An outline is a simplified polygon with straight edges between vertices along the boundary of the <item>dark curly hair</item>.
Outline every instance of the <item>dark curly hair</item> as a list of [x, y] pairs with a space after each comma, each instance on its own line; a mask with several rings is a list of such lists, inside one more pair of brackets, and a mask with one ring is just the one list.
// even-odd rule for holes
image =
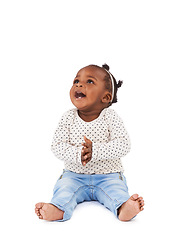
[[102, 70], [102, 69], [104, 70], [106, 74], [104, 78], [105, 84], [106, 89], [110, 91], [108, 92], [112, 92], [112, 83], [110, 75], [110, 73], [112, 77], [114, 82], [114, 96], [112, 100], [109, 104], [110, 107], [112, 104], [117, 102], [118, 101], [117, 98], [117, 92], [118, 88], [120, 88], [122, 86], [123, 82], [124, 81], [120, 80], [117, 82], [115, 78], [109, 71], [110, 68], [109, 67], [107, 64], [103, 64], [101, 68], [100, 66], [91, 64], [91, 65], [88, 66], [96, 67]]

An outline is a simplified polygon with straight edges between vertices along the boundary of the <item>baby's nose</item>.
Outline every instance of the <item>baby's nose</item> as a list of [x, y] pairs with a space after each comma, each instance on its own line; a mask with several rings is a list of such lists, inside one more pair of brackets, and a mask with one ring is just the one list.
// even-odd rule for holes
[[82, 83], [78, 83], [77, 82], [76, 87], [83, 87]]

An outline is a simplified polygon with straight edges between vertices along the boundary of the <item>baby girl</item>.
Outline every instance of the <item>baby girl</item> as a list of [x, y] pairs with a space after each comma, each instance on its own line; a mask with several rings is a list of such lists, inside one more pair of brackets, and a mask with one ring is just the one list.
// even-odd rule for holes
[[144, 209], [144, 199], [137, 194], [129, 195], [121, 159], [124, 156], [130, 151], [130, 142], [128, 134], [121, 119], [115, 111], [109, 107], [113, 104], [117, 102], [117, 89], [122, 86], [122, 81], [117, 82], [113, 75], [109, 71], [109, 66], [105, 64], [101, 67], [94, 65], [87, 66], [79, 70], [73, 82], [73, 85], [70, 91], [70, 97], [75, 108], [64, 113], [59, 123], [54, 135], [52, 145], [52, 150], [56, 157], [64, 161], [65, 168], [56, 183], [53, 196], [50, 203], [38, 202], [35, 207], [35, 212], [40, 219], [51, 221], [64, 221], [70, 219], [77, 204], [87, 201], [97, 201], [113, 212], [118, 219], [122, 221], [129, 221]]

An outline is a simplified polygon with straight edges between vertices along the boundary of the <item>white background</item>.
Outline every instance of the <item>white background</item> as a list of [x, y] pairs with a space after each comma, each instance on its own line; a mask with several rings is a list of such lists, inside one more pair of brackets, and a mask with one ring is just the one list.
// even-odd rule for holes
[[[1, 209], [0, 214], [2, 239], [104, 239], [155, 239], [164, 238], [179, 239], [180, 235], [178, 229], [179, 213], [179, 142], [180, 130], [179, 125], [180, 117], [179, 113], [180, 49], [179, 23], [180, 18], [178, 1], [155, 0], [147, 1], [109, 1], [103, 0], [79, 1], [45, 1], [36, 0], [26, 1], [0, 1], [0, 114], [0, 155]], [[98, 203], [83, 203], [76, 208], [71, 220], [63, 223], [47, 222], [38, 219], [34, 212], [35, 203], [41, 201], [49, 202], [52, 196], [53, 187], [63, 168], [63, 163], [56, 159], [50, 150], [51, 143], [54, 131], [61, 116], [65, 111], [73, 107], [70, 101], [69, 92], [73, 79], [77, 71], [88, 64], [94, 64], [101, 65], [105, 62], [110, 65], [110, 70], [118, 80], [123, 79], [124, 83], [118, 94], [118, 102], [113, 107], [123, 119], [131, 138], [132, 150], [123, 160], [127, 180], [130, 194], [138, 193], [145, 198], [145, 210], [141, 213], [131, 222], [125, 223], [118, 221], [113, 214]]]

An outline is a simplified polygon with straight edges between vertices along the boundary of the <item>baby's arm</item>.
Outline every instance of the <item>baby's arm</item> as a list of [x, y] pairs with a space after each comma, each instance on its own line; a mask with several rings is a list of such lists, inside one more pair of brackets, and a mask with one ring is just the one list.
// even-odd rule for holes
[[110, 141], [106, 143], [93, 143], [92, 146], [92, 159], [95, 160], [101, 160], [118, 159], [126, 155], [130, 150], [131, 145], [129, 136], [125, 128], [122, 120], [121, 119], [114, 110], [111, 109], [110, 115], [108, 116], [107, 117], [109, 123]]
[[81, 160], [81, 152], [82, 146], [78, 147], [74, 145], [71, 144], [69, 140], [70, 139], [69, 134], [69, 128], [70, 120], [72, 116], [69, 114], [71, 114], [68, 110], [62, 117], [54, 134], [52, 143], [51, 148], [51, 149], [54, 154], [58, 159], [63, 160], [69, 161], [70, 160], [76, 162], [82, 161]]

